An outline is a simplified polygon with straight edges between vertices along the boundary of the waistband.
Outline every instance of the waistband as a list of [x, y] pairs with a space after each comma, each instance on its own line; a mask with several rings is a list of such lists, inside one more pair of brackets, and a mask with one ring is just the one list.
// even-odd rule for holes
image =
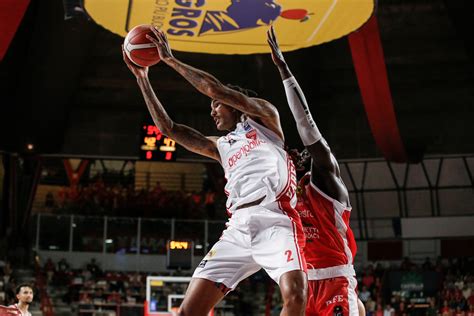
[[344, 276], [348, 277], [356, 275], [353, 265], [349, 264], [345, 265], [342, 265], [324, 268], [318, 269], [307, 269], [308, 280], [321, 280], [331, 278]]

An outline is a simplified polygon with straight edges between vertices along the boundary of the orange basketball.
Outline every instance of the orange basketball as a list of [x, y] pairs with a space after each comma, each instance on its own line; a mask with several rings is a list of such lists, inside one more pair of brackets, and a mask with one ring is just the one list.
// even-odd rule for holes
[[150, 29], [151, 25], [144, 24], [136, 26], [131, 30], [130, 30], [125, 38], [124, 43], [124, 50], [127, 55], [131, 61], [137, 65], [142, 67], [146, 67], [154, 65], [158, 63], [160, 59], [156, 46], [152, 42], [145, 37], [148, 35], [155, 37], [153, 33]]

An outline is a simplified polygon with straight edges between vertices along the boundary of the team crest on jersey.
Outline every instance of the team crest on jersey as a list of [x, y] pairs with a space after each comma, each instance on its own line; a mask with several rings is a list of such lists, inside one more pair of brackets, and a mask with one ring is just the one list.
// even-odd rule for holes
[[257, 132], [256, 130], [252, 130], [246, 133], [246, 138], [256, 140], [257, 136]]

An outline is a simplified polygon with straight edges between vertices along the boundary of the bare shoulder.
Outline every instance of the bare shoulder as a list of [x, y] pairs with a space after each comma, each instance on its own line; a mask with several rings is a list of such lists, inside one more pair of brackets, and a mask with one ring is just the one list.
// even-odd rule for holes
[[259, 105], [262, 111], [262, 116], [266, 116], [279, 118], [279, 114], [277, 108], [270, 102], [264, 99], [258, 98], [249, 98]]
[[267, 128], [271, 130], [280, 138], [284, 141], [284, 134], [281, 125], [279, 113], [277, 109], [273, 104], [266, 100], [258, 98], [252, 98], [255, 102], [259, 104], [261, 108], [260, 115], [248, 115], [251, 119], [261, 124]]

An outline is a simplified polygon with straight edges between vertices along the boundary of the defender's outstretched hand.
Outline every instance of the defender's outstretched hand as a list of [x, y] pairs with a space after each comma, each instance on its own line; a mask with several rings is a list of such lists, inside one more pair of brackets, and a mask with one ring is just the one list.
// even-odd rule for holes
[[274, 25], [272, 25], [267, 32], [267, 41], [272, 51], [272, 59], [274, 63], [277, 67], [284, 67], [286, 66], [286, 62], [284, 58], [278, 43], [273, 26]]
[[150, 30], [154, 33], [155, 37], [147, 35], [146, 34], [147, 39], [148, 39], [154, 43], [157, 48], [159, 54], [161, 59], [165, 62], [173, 58], [173, 56], [166, 34], [161, 30], [159, 30], [156, 26], [152, 26], [151, 25]]
[[135, 76], [137, 78], [147, 78], [148, 74], [148, 67], [141, 67], [134, 64], [128, 57], [125, 52], [123, 45], [122, 44], [122, 49], [123, 59], [127, 66], [130, 70]]

